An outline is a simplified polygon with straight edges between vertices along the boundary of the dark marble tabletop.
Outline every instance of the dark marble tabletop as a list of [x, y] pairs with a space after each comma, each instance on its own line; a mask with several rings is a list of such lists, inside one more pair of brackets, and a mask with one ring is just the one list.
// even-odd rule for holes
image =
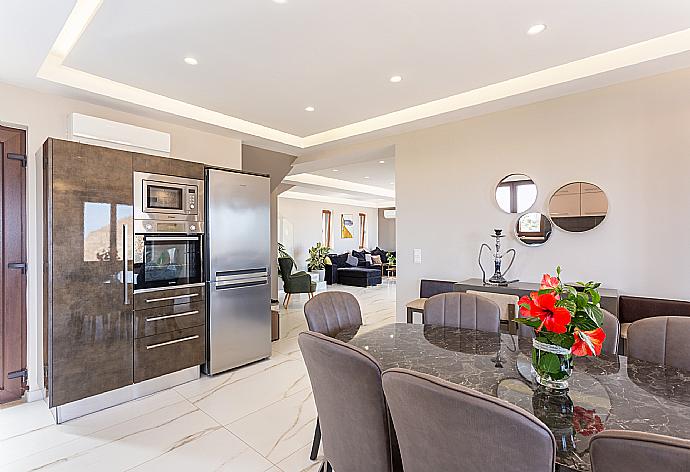
[[[690, 373], [621, 356], [603, 355], [598, 357], [576, 358], [574, 371], [567, 394], [555, 395], [537, 386], [532, 380], [530, 369], [531, 340], [508, 335], [469, 330], [399, 323], [372, 329], [364, 326], [339, 332], [337, 338], [364, 349], [380, 363], [383, 369], [398, 367], [429, 374], [508, 401], [536, 415], [553, 431], [558, 447], [557, 461], [561, 470], [590, 471], [588, 448], [591, 436], [604, 429], [636, 430], [690, 439]], [[495, 357], [500, 350], [500, 361]]]

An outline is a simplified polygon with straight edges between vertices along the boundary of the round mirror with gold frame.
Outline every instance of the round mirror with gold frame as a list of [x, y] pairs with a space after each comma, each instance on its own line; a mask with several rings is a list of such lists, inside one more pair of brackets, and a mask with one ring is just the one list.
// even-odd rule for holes
[[568, 232], [585, 232], [593, 229], [603, 222], [608, 212], [608, 200], [606, 194], [599, 186], [586, 182], [573, 182], [560, 187], [551, 197], [549, 203], [549, 215], [556, 226]]

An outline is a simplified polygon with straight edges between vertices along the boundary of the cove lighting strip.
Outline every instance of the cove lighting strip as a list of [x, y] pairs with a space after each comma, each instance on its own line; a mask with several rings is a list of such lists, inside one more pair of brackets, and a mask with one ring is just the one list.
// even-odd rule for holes
[[131, 86], [71, 68], [62, 65], [66, 58], [100, 8], [103, 0], [78, 0], [37, 74], [39, 78], [138, 105], [303, 149], [439, 115], [576, 80], [680, 53], [690, 51], [690, 29], [680, 31], [561, 65], [464, 92], [456, 95], [400, 110], [304, 137], [295, 135]]

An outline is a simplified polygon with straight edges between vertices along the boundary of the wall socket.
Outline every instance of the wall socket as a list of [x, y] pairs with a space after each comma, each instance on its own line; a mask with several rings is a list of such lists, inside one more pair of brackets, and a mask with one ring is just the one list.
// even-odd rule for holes
[[413, 258], [414, 264], [421, 264], [422, 262], [422, 250], [420, 249], [413, 249]]

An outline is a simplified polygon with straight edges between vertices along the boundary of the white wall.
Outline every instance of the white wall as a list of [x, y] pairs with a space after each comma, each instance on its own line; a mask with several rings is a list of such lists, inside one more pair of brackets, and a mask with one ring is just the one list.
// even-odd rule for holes
[[[605, 286], [619, 289], [624, 294], [690, 300], [690, 75], [687, 69], [569, 96], [428, 129], [311, 153], [309, 159], [323, 159], [334, 155], [396, 145], [397, 265], [397, 317], [403, 320], [405, 303], [418, 296], [420, 278], [460, 279], [481, 276], [476, 260], [480, 244], [489, 241], [493, 227], [510, 231], [506, 244], [519, 252], [512, 276], [525, 281], [538, 281], [542, 272], [552, 272], [560, 263], [565, 280], [592, 279], [602, 281]], [[568, 234], [556, 228], [551, 240], [542, 247], [528, 249], [511, 236], [516, 218], [499, 210], [493, 197], [494, 187], [503, 176], [515, 172], [531, 175], [540, 191], [534, 209], [546, 213], [548, 197], [564, 183], [581, 180], [598, 184], [608, 195], [610, 208], [607, 219], [595, 230], [582, 234]], [[422, 249], [422, 264], [413, 264], [414, 248]]]
[[[279, 228], [278, 241], [284, 243], [297, 263], [299, 270], [306, 270], [306, 262], [309, 248], [321, 241], [321, 226], [322, 210], [332, 210], [332, 248], [337, 254], [359, 249], [359, 212], [367, 215], [366, 219], [368, 239], [367, 249], [375, 248], [378, 240], [378, 214], [376, 208], [370, 208], [278, 197], [278, 210]], [[353, 238], [349, 239], [342, 239], [340, 231], [341, 219], [341, 214], [350, 214], [354, 217]], [[284, 238], [284, 228], [290, 228], [293, 237]]]
[[385, 209], [378, 209], [378, 244], [381, 249], [388, 251], [396, 251], [396, 218], [385, 218], [384, 213]]
[[42, 239], [42, 166], [36, 163], [35, 154], [47, 137], [67, 139], [69, 113], [76, 112], [171, 133], [171, 157], [184, 159], [232, 168], [241, 169], [241, 141], [225, 136], [205, 132], [71, 99], [36, 92], [26, 89], [0, 84], [0, 124], [27, 129], [27, 150], [29, 161], [27, 172], [27, 228], [28, 282], [27, 293], [28, 325], [27, 333], [29, 381], [29, 399], [39, 398], [43, 387], [42, 328]]

